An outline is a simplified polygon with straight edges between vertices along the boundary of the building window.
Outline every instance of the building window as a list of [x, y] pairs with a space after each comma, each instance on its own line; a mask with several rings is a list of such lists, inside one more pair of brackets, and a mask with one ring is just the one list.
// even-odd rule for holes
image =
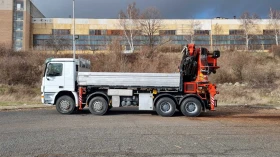
[[107, 30], [89, 30], [89, 34], [92, 35], [107, 35]]
[[14, 34], [14, 38], [17, 40], [22, 40], [23, 36], [23, 32], [21, 31], [16, 31]]
[[23, 29], [23, 21], [15, 21], [14, 24], [14, 30], [17, 31], [22, 31]]
[[70, 35], [70, 30], [68, 29], [52, 29], [52, 34], [55, 35]]
[[159, 35], [176, 35], [176, 30], [160, 30], [159, 33]]
[[194, 30], [194, 34], [197, 35], [209, 35], [210, 34], [210, 30]]
[[123, 31], [121, 30], [108, 30], [107, 33], [107, 35], [112, 35], [116, 36], [123, 35]]
[[24, 2], [19, 0], [15, 0], [14, 3], [15, 10], [19, 11], [23, 11], [24, 9]]
[[16, 17], [14, 17], [16, 21], [22, 21], [23, 19], [23, 12], [16, 12], [14, 16]]
[[244, 30], [229, 30], [229, 35], [240, 35], [244, 34]]
[[[263, 30], [263, 35], [275, 35], [275, 30], [267, 30]], [[280, 32], [280, 30], [276, 30], [278, 32]]]
[[90, 30], [89, 34], [92, 35], [101, 35], [101, 30]]
[[25, 1], [21, 0], [13, 0], [13, 8], [14, 6], [13, 13], [13, 48], [16, 50], [22, 50], [23, 46], [22, 42], [24, 37], [23, 36], [24, 24], [23, 22], [24, 18], [23, 13], [24, 9]]

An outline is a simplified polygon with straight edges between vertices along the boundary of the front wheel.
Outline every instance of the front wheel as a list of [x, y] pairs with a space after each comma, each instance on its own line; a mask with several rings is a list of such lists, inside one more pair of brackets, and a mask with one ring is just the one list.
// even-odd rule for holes
[[190, 117], [196, 117], [200, 115], [202, 109], [202, 105], [200, 101], [198, 99], [191, 97], [190, 98], [186, 98], [181, 104], [180, 108], [182, 113], [183, 113], [183, 115]]
[[89, 109], [92, 114], [97, 115], [103, 115], [107, 112], [108, 108], [108, 102], [102, 97], [95, 97], [91, 99], [89, 103]]
[[61, 96], [56, 102], [56, 108], [59, 113], [64, 114], [72, 114], [75, 110], [76, 107], [73, 99], [69, 96]]

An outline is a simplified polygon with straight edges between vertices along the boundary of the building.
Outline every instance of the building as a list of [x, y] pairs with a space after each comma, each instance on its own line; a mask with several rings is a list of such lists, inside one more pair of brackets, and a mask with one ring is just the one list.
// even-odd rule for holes
[[1, 0], [0, 3], [0, 43], [4, 44], [9, 47], [13, 47], [16, 50], [27, 50], [31, 48], [32, 43], [31, 39], [32, 35], [31, 26], [32, 26], [31, 21], [32, 18], [44, 18], [44, 16], [33, 4], [30, 0]]
[[[237, 49], [244, 50], [246, 45], [246, 41], [244, 37], [244, 30], [242, 30], [240, 20], [238, 19], [214, 19], [198, 20], [176, 19], [171, 19], [169, 20], [162, 20], [162, 26], [156, 34], [157, 38], [157, 42], [170, 40], [164, 45], [173, 46], [182, 46], [192, 42], [197, 45], [215, 49]], [[124, 38], [119, 37], [124, 34], [121, 27], [120, 27], [118, 19], [76, 19], [75, 24], [76, 28], [75, 31], [79, 38], [76, 42], [76, 46], [77, 50], [87, 51], [88, 50], [100, 50], [105, 49], [106, 45], [115, 39], [121, 39], [123, 45], [129, 48], [128, 44]], [[32, 32], [33, 42], [31, 47], [38, 50], [47, 50], [57, 47], [61, 49], [72, 49], [72, 42], [71, 44], [73, 29], [73, 19], [60, 19], [56, 18], [52, 19], [48, 18], [32, 18], [32, 26], [33, 30]], [[257, 29], [250, 32], [249, 50], [266, 50], [276, 43], [273, 34], [269, 29], [269, 20], [265, 19], [257, 22]], [[146, 35], [139, 35], [134, 39], [135, 49], [140, 49], [148, 39]]]
[[[0, 43], [13, 46], [14, 50], [29, 50], [52, 51], [72, 50], [73, 22], [72, 18], [45, 18], [43, 14], [28, 0], [2, 0], [0, 3]], [[162, 24], [160, 30], [156, 32], [156, 43], [161, 43], [164, 41], [166, 46], [182, 47], [188, 43], [192, 42], [199, 46], [203, 46], [214, 49], [230, 49], [235, 50], [237, 49], [244, 50], [246, 46], [246, 41], [244, 37], [244, 32], [240, 20], [235, 18], [231, 19], [221, 17], [217, 17], [213, 19], [194, 20], [188, 19], [166, 19], [162, 20]], [[120, 40], [125, 49], [129, 49], [128, 43], [123, 36], [123, 31], [119, 24], [119, 19], [75, 19], [75, 31], [78, 38], [76, 41], [76, 47], [78, 51], [86, 51], [105, 50], [107, 45], [116, 39]], [[268, 50], [271, 46], [276, 44], [273, 32], [269, 27], [269, 19], [257, 20], [257, 29], [249, 33], [249, 49], [254, 50]], [[141, 49], [148, 39], [144, 34], [138, 36], [134, 39], [135, 49]]]

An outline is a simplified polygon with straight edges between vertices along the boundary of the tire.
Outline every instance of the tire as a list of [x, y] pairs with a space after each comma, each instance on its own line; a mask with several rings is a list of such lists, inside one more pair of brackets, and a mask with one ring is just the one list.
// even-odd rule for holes
[[156, 103], [156, 110], [157, 114], [163, 117], [169, 117], [173, 116], [176, 110], [176, 104], [172, 99], [167, 97], [162, 97], [164, 98], [160, 98]]
[[64, 114], [72, 114], [75, 110], [76, 108], [74, 100], [69, 96], [61, 96], [56, 102], [56, 109], [59, 113]]
[[192, 97], [188, 98], [186, 98], [181, 104], [180, 108], [182, 113], [183, 113], [183, 115], [190, 117], [196, 117], [200, 115], [202, 109], [202, 105], [200, 101], [196, 98]]
[[89, 109], [92, 114], [96, 115], [100, 115], [100, 116], [105, 114], [107, 112], [108, 108], [108, 102], [102, 97], [95, 97], [91, 99], [89, 103]]

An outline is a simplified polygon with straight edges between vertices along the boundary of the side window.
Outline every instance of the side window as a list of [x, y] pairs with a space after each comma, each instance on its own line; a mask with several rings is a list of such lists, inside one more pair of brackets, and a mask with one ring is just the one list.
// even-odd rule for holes
[[48, 66], [47, 72], [47, 76], [51, 76], [49, 77], [54, 76], [62, 76], [63, 68], [63, 64], [61, 63], [50, 63]]

